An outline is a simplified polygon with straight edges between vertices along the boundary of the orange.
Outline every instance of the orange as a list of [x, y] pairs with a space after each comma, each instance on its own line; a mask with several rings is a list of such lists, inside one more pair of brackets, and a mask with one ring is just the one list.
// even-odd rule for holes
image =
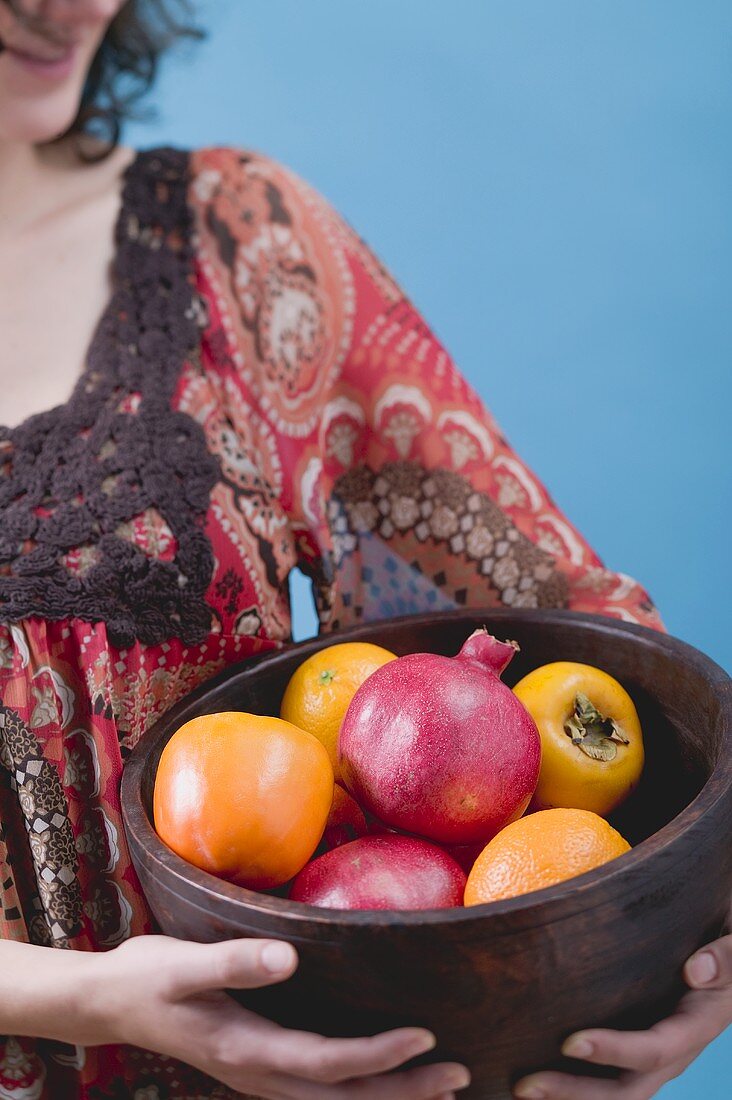
[[298, 667], [287, 686], [280, 710], [281, 718], [296, 725], [314, 735], [326, 748], [337, 780], [340, 778], [337, 756], [338, 735], [343, 718], [356, 691], [376, 669], [397, 658], [395, 654], [377, 645], [366, 643], [340, 643], [325, 648], [314, 654]]
[[195, 718], [181, 726], [168, 742], [162, 754], [156, 776], [153, 801], [154, 826], [163, 841], [178, 854], [197, 867], [241, 885], [260, 890], [287, 882], [307, 863], [321, 838], [334, 796], [333, 772], [326, 752], [316, 737], [280, 719], [238, 712], [224, 712]]
[[468, 877], [464, 902], [466, 906], [514, 897], [547, 887], [585, 873], [621, 855], [630, 849], [628, 842], [599, 815], [587, 810], [557, 808], [539, 811], [522, 818], [506, 827], [489, 842], [476, 861]]

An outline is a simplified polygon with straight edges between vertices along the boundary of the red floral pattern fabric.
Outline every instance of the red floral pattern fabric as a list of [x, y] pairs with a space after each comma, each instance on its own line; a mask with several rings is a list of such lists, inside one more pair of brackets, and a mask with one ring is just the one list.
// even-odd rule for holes
[[[113, 298], [106, 320], [120, 336], [119, 349], [139, 348], [136, 360], [86, 364], [85, 385], [102, 393], [87, 421], [81, 404], [67, 423], [86, 462], [112, 463], [87, 498], [60, 454], [44, 458], [57, 421], [35, 419], [14, 432], [0, 431], [0, 926], [2, 937], [69, 949], [104, 950], [153, 927], [130, 861], [120, 817], [119, 786], [124, 759], [145, 729], [175, 701], [228, 664], [291, 640], [288, 575], [297, 563], [311, 578], [323, 631], [365, 620], [456, 606], [569, 607], [661, 627], [656, 610], [638, 583], [605, 567], [519, 458], [416, 311], [361, 240], [321, 197], [285, 168], [258, 154], [210, 148], [192, 154], [148, 153], [131, 169], [118, 229], [119, 254], [133, 240], [137, 264], [163, 251], [162, 296], [192, 324], [192, 346], [166, 346], [165, 325], [150, 308], [137, 317]], [[163, 1100], [230, 1095], [223, 1087], [168, 1059], [126, 1048], [75, 1049], [7, 1037], [0, 1045], [0, 1100], [123, 1097]], [[176, 532], [178, 507], [165, 489], [166, 451], [156, 452], [144, 419], [170, 416], [171, 459], [190, 520]], [[38, 500], [25, 511], [3, 489], [20, 470], [18, 439], [31, 459]], [[100, 546], [117, 601], [112, 609], [79, 600], [89, 570], [100, 568]], [[150, 615], [127, 615], [136, 583], [162, 595]], [[200, 588], [194, 605], [170, 596], [193, 577]], [[33, 598], [33, 614], [13, 615], [11, 601]], [[184, 211], [171, 198], [182, 179], [185, 189]], [[136, 276], [121, 265], [116, 289]], [[165, 372], [167, 391], [156, 390], [155, 371]], [[46, 542], [38, 544], [38, 516], [45, 522]]]

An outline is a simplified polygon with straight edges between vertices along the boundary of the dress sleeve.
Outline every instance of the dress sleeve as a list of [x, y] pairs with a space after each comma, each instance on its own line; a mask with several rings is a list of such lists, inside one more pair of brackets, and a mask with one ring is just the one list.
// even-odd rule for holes
[[[446, 608], [503, 606], [576, 609], [664, 629], [647, 592], [630, 576], [608, 570], [507, 441], [497, 424], [418, 312], [358, 235], [315, 192], [288, 171], [263, 158], [246, 156], [237, 198], [213, 204], [206, 217], [220, 254], [227, 249], [239, 332], [240, 377], [276, 434], [278, 455], [286, 474], [284, 496], [301, 568], [311, 577], [322, 631], [363, 621]], [[232, 240], [233, 213], [246, 228]], [[252, 221], [242, 218], [242, 201]]]

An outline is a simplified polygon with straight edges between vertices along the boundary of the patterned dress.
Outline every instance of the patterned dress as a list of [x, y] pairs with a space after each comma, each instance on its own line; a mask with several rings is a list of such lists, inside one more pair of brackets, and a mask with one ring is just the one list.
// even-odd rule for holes
[[[568, 607], [660, 626], [649, 597], [630, 577], [608, 572], [515, 453], [429, 329], [371, 252], [326, 202], [289, 171], [261, 155], [231, 149], [157, 150], [139, 154], [126, 174], [116, 242], [112, 297], [95, 333], [82, 374], [69, 403], [0, 432], [0, 934], [6, 938], [73, 950], [104, 950], [153, 927], [131, 864], [120, 819], [119, 786], [124, 760], [143, 732], [167, 707], [224, 666], [291, 640], [288, 574], [296, 564], [311, 577], [322, 630], [404, 613], [463, 606]], [[229, 1095], [226, 1090], [176, 1062], [127, 1047], [80, 1049], [7, 1037], [0, 1041], [0, 1098], [18, 1100], [119, 1097], [160, 1100]]]

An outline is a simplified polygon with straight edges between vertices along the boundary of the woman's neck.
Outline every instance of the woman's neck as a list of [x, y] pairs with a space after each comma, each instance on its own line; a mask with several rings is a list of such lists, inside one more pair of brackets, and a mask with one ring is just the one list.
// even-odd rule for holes
[[0, 142], [0, 235], [5, 236], [20, 232], [53, 209], [57, 201], [59, 176], [68, 170], [68, 154], [61, 148], [42, 148], [17, 142]]
[[64, 141], [41, 147], [19, 143], [0, 143], [0, 240], [18, 236], [39, 223], [71, 206], [97, 195], [110, 187], [117, 188], [120, 175], [132, 158], [132, 151], [123, 147], [114, 150], [108, 158], [96, 164], [88, 164], [78, 158], [74, 146]]
[[43, 181], [45, 174], [45, 169], [38, 151], [35, 147], [18, 143], [2, 142], [0, 146], [0, 231], [4, 232], [8, 226], [17, 225], [19, 221], [24, 221], [35, 204], [39, 186], [46, 190]]

